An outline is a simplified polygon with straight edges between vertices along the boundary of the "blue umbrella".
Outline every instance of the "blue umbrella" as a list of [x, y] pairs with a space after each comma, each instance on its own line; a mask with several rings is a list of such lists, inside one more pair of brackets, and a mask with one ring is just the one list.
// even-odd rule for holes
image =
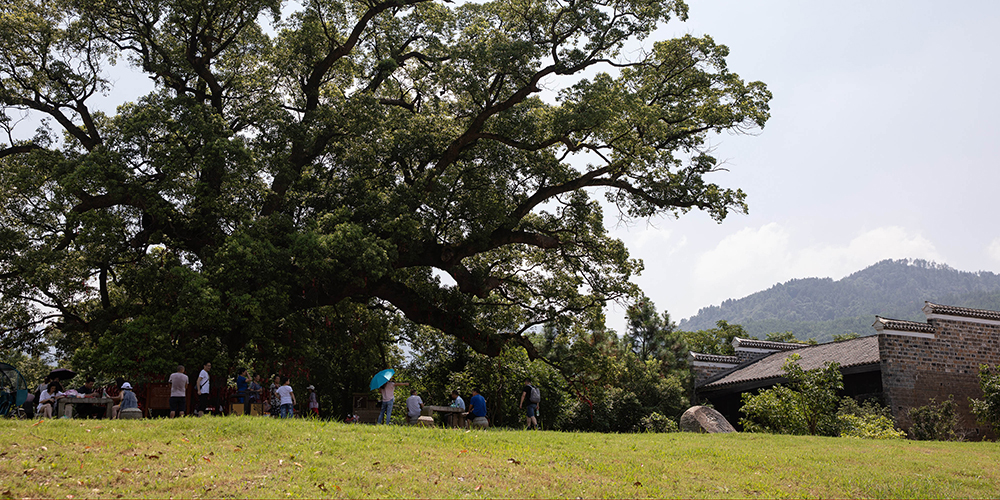
[[376, 374], [372, 379], [370, 383], [370, 389], [374, 390], [382, 386], [390, 380], [394, 374], [394, 369], [385, 369]]

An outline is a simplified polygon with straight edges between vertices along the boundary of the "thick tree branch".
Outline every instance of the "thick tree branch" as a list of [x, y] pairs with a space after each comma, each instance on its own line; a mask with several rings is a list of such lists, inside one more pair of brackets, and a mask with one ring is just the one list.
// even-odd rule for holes
[[4, 158], [4, 157], [17, 154], [21, 154], [36, 150], [40, 150], [45, 149], [36, 144], [30, 143], [32, 144], [24, 144], [16, 146], [13, 146], [0, 150], [0, 158]]
[[447, 310], [439, 306], [437, 302], [431, 301], [421, 296], [415, 291], [403, 284], [387, 279], [383, 279], [371, 289], [375, 296], [387, 301], [396, 307], [412, 321], [416, 323], [431, 326], [454, 336], [478, 352], [490, 356], [498, 356], [506, 343], [513, 341], [525, 347], [531, 359], [539, 357], [537, 351], [531, 342], [516, 334], [489, 333], [482, 331], [465, 318], [472, 315], [471, 311], [467, 315], [459, 311]]

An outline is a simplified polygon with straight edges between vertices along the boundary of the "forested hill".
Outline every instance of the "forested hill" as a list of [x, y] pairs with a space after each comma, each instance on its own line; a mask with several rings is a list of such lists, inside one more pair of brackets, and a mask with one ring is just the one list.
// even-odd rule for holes
[[961, 272], [945, 265], [919, 260], [885, 260], [837, 281], [827, 278], [795, 279], [737, 300], [730, 299], [717, 306], [702, 308], [696, 315], [679, 323], [679, 329], [689, 331], [713, 328], [718, 320], [741, 324], [750, 335], [763, 338], [769, 333], [791, 331], [801, 340], [813, 338], [821, 342], [830, 340], [833, 335], [855, 332], [864, 336], [875, 332], [871, 327], [876, 315], [890, 318], [924, 321], [925, 317], [921, 311], [925, 301], [951, 305], [1000, 310], [1000, 275], [989, 272]]

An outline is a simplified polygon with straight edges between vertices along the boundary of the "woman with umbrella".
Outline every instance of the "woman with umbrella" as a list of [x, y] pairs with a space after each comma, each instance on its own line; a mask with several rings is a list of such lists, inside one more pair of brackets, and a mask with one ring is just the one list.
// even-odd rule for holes
[[377, 420], [377, 424], [389, 424], [391, 420], [391, 416], [394, 399], [394, 390], [395, 386], [406, 386], [410, 383], [394, 383], [391, 379], [394, 373], [394, 369], [387, 369], [380, 372], [374, 376], [370, 384], [370, 389], [378, 389], [381, 396], [381, 410]]

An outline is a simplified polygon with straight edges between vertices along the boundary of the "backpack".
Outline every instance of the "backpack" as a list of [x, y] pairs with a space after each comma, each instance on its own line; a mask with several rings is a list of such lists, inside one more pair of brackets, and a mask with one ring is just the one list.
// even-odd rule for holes
[[533, 386], [528, 386], [531, 388], [529, 396], [529, 401], [536, 404], [540, 402], [540, 390]]

